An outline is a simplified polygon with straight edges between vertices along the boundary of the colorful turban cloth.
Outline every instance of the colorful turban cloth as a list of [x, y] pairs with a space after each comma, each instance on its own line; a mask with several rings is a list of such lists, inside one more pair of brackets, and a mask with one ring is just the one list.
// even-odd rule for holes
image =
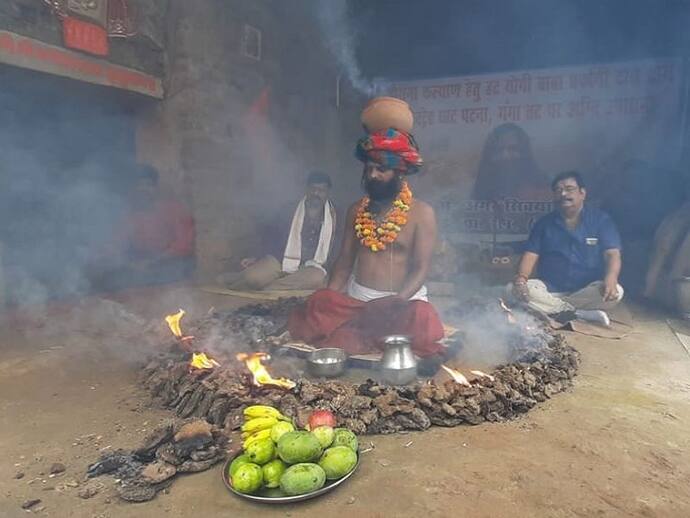
[[391, 128], [367, 134], [358, 141], [355, 152], [356, 158], [362, 162], [371, 161], [375, 162], [385, 169], [391, 169], [401, 174], [413, 174], [418, 172], [423, 163], [418, 146], [413, 137], [410, 134]]

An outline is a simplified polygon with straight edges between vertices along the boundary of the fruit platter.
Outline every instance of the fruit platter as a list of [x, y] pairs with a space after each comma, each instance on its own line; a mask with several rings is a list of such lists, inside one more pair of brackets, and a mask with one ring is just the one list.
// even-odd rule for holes
[[245, 421], [242, 427], [243, 449], [225, 463], [222, 472], [224, 484], [235, 495], [257, 502], [280, 504], [306, 500], [323, 494], [339, 486], [353, 475], [359, 465], [358, 439], [353, 432], [345, 428], [336, 428], [334, 415], [326, 410], [318, 410], [312, 413], [306, 430], [297, 430], [293, 423], [276, 409], [262, 405], [254, 405], [244, 410]]

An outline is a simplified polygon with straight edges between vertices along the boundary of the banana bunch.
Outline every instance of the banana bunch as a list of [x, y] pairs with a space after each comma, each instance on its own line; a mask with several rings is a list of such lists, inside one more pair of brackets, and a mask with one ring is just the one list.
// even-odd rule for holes
[[252, 420], [256, 418], [267, 417], [273, 417], [279, 420], [286, 420], [287, 418], [281, 414], [278, 410], [272, 407], [264, 405], [254, 405], [245, 408], [243, 412], [245, 420], [246, 421]]
[[243, 449], [246, 450], [248, 446], [260, 440], [265, 439], [269, 439], [271, 436], [271, 429], [269, 428], [267, 429], [261, 430], [252, 434], [247, 435], [244, 433], [242, 434], [243, 442]]
[[272, 407], [263, 405], [253, 405], [244, 409], [243, 413], [245, 421], [241, 428], [242, 432], [243, 448], [246, 449], [248, 445], [259, 440], [271, 437], [271, 428], [281, 420], [289, 420], [276, 409]]

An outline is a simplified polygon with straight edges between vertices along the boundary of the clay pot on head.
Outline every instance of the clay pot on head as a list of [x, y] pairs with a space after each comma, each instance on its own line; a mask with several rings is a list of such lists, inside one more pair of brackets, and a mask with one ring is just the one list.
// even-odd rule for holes
[[374, 132], [390, 128], [407, 133], [412, 133], [414, 118], [408, 103], [399, 99], [391, 97], [378, 97], [371, 100], [364, 109], [361, 115], [361, 120], [363, 124], [369, 132]]

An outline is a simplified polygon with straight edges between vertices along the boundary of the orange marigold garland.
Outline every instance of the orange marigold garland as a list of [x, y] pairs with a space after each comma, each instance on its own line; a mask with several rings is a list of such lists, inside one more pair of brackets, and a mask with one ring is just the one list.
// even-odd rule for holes
[[354, 230], [362, 245], [374, 252], [385, 250], [387, 245], [394, 242], [402, 228], [407, 222], [407, 213], [410, 209], [413, 198], [412, 192], [407, 183], [403, 181], [401, 190], [388, 213], [381, 223], [377, 224], [372, 215], [368, 210], [370, 199], [366, 197], [362, 198], [355, 219]]

